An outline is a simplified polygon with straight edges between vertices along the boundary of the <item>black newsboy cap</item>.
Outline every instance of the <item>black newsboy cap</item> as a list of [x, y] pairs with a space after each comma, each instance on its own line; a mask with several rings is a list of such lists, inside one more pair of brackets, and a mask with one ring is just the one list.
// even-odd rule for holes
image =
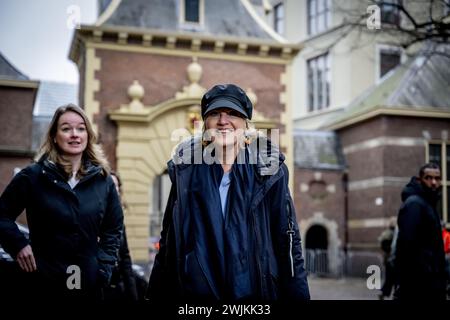
[[233, 84], [220, 84], [214, 86], [208, 91], [204, 94], [201, 103], [201, 108], [202, 118], [205, 119], [205, 115], [209, 112], [216, 109], [221, 108], [229, 108], [237, 111], [241, 113], [246, 119], [251, 119], [252, 115], [252, 110], [253, 108], [252, 103], [244, 91], [239, 87]]

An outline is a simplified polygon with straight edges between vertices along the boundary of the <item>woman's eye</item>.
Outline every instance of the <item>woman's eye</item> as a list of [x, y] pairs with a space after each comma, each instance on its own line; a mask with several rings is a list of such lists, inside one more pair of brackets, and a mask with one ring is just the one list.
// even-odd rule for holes
[[67, 128], [69, 127], [65, 127], [61, 129], [63, 132], [67, 132], [71, 129]]
[[87, 129], [85, 127], [81, 127], [77, 129], [79, 130], [77, 131], [81, 131], [83, 132]]

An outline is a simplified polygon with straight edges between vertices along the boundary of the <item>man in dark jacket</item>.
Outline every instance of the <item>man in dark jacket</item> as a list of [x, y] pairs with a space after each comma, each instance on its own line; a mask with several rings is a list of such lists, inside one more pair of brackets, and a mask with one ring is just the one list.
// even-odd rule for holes
[[440, 197], [441, 181], [441, 172], [438, 165], [430, 163], [423, 166], [419, 172], [419, 177], [413, 177], [403, 190], [402, 195], [403, 203], [398, 214], [398, 224], [399, 230], [397, 244], [395, 266], [398, 279], [398, 286], [395, 296], [402, 300], [421, 299], [444, 300], [446, 296], [445, 287], [445, 261], [443, 244], [440, 225], [440, 219], [436, 209], [436, 205]]

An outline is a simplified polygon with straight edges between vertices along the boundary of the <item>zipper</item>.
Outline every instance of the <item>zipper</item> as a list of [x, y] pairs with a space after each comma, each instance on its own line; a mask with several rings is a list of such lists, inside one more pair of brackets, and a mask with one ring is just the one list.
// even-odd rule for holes
[[256, 255], [257, 259], [256, 260], [258, 276], [260, 287], [261, 293], [263, 296], [264, 298], [264, 288], [262, 276], [260, 261], [259, 260], [260, 256], [259, 249], [260, 241], [258, 232], [256, 226], [256, 218], [254, 212], [251, 213], [252, 217], [253, 227], [253, 231], [255, 232], [256, 240], [256, 249], [255, 247]]
[[293, 223], [291, 219], [290, 210], [289, 199], [287, 204], [288, 220], [288, 228], [287, 232], [286, 232], [289, 237], [289, 255], [291, 271], [291, 276], [293, 279], [295, 275], [294, 271], [293, 252], [293, 237], [295, 232], [293, 227]]

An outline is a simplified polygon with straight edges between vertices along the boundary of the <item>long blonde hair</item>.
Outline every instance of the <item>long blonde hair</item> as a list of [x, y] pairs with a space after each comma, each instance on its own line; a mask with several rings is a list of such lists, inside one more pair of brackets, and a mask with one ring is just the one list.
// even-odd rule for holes
[[[83, 120], [85, 124], [88, 136], [87, 146], [83, 153], [83, 160], [87, 160], [88, 160], [94, 165], [100, 166], [104, 175], [109, 174], [110, 170], [109, 164], [100, 146], [96, 143], [97, 139], [96, 135], [89, 120], [83, 110], [79, 107], [73, 104], [69, 104], [58, 107], [55, 112], [49, 126], [44, 140], [35, 158], [35, 161], [40, 161], [45, 157], [49, 160], [62, 167], [68, 178], [72, 175], [72, 164], [62, 156], [60, 149], [56, 143], [55, 140], [59, 118], [67, 112], [73, 112], [79, 115]], [[85, 175], [87, 170], [84, 166], [83, 161], [76, 177], [79, 177]]]

